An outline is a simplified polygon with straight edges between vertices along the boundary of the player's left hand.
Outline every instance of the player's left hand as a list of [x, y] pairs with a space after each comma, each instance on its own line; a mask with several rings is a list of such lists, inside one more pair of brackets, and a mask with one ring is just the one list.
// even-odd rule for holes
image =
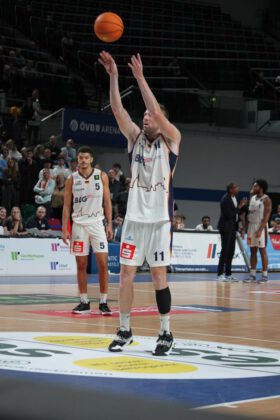
[[136, 56], [134, 54], [131, 58], [131, 62], [128, 63], [128, 65], [131, 69], [134, 77], [137, 79], [143, 77], [143, 66], [140, 55], [138, 52]]
[[113, 238], [113, 233], [112, 226], [108, 225], [106, 227], [106, 233], [108, 241], [112, 240]]

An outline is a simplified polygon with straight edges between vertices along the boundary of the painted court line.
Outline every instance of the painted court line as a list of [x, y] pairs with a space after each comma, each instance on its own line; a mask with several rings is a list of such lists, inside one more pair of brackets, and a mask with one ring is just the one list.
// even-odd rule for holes
[[[211, 408], [224, 407], [230, 406], [234, 404], [234, 405], [238, 404], [242, 404], [246, 403], [255, 402], [273, 399], [280, 398], [280, 395], [276, 395], [276, 396], [263, 397], [250, 399], [245, 400], [233, 401], [230, 403], [222, 403], [211, 405], [206, 406], [198, 407], [192, 409], [193, 411], [198, 410], [202, 410]], [[232, 408], [238, 408], [237, 406], [235, 407], [229, 407]]]

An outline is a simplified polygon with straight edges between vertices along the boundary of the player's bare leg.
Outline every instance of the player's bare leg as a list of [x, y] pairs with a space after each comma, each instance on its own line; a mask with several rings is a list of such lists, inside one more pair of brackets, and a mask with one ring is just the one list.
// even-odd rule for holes
[[108, 262], [108, 253], [102, 253], [100, 252], [95, 254], [98, 271], [99, 286], [100, 294], [100, 299], [99, 308], [100, 314], [105, 315], [112, 315], [111, 311], [107, 304], [107, 299], [109, 283]]

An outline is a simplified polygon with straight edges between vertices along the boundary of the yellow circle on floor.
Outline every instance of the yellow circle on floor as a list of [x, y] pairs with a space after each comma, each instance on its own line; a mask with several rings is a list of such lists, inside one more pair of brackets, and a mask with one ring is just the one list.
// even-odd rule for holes
[[[107, 348], [112, 341], [112, 338], [96, 337], [84, 336], [75, 336], [41, 336], [33, 338], [37, 341], [52, 344], [70, 346], [82, 348], [88, 348], [92, 349]], [[130, 345], [137, 345], [140, 343], [134, 342]]]
[[197, 370], [197, 367], [171, 361], [161, 359], [159, 360], [149, 359], [137, 357], [125, 356], [120, 356], [118, 357], [94, 358], [75, 361], [74, 364], [83, 367], [91, 369], [106, 371], [129, 373], [148, 374], [168, 374], [189, 373]]

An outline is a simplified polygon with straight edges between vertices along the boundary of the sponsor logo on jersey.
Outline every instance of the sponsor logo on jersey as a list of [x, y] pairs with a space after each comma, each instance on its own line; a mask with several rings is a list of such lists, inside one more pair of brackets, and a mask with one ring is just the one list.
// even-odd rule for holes
[[98, 175], [94, 175], [94, 180], [99, 180], [100, 178], [100, 176]]
[[83, 253], [84, 249], [84, 243], [81, 241], [73, 241], [73, 252], [79, 253]]
[[136, 246], [123, 242], [121, 248], [120, 256], [125, 259], [129, 259], [129, 260], [133, 259], [133, 257], [135, 252]]

